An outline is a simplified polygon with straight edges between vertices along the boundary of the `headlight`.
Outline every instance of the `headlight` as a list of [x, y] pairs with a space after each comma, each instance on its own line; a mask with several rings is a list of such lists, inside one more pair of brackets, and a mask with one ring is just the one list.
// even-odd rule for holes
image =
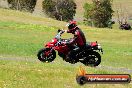
[[54, 42], [54, 39], [52, 39], [52, 42]]

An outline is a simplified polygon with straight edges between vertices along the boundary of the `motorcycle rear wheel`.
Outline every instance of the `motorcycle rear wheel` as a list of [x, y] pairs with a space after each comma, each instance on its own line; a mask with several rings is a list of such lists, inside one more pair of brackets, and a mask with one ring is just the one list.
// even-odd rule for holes
[[83, 61], [80, 62], [87, 66], [90, 66], [88, 65], [93, 66], [98, 66], [101, 62], [101, 57], [99, 53], [95, 51], [91, 51], [86, 53], [88, 54], [85, 56]]
[[39, 50], [37, 55], [38, 59], [42, 62], [48, 62], [46, 63], [51, 62], [56, 58], [56, 54], [55, 50], [52, 50], [50, 53], [50, 48], [44, 48], [40, 50]]

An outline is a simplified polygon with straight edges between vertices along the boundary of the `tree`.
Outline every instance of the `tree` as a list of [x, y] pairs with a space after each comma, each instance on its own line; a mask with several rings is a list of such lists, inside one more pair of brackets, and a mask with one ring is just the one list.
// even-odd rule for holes
[[85, 13], [84, 11], [84, 16], [85, 20], [84, 21], [86, 25], [93, 26], [93, 22], [92, 24], [93, 20], [92, 22], [92, 16], [93, 4], [91, 4], [85, 3], [83, 9], [84, 7]]
[[48, 16], [53, 17], [53, 12], [55, 11], [55, 7], [54, 9], [56, 3], [57, 2], [55, 2], [51, 0], [45, 0], [42, 2], [42, 6], [44, 7], [42, 7], [44, 12], [48, 15]]
[[90, 18], [91, 19], [92, 17], [92, 20], [91, 20], [93, 23], [95, 27], [108, 27], [108, 23], [112, 18], [112, 16], [114, 11], [112, 9], [112, 0], [91, 0], [93, 1], [92, 8], [89, 8], [91, 9], [87, 11], [90, 11], [90, 17], [88, 14], [87, 19]]
[[23, 11], [21, 10], [33, 12], [34, 10], [34, 8], [36, 4], [36, 0], [7, 0], [10, 5], [10, 8], [13, 9], [14, 9], [18, 10]]
[[68, 21], [73, 19], [73, 16], [75, 16], [76, 10], [76, 5], [74, 1], [72, 0], [59, 0], [55, 1], [51, 0], [44, 0], [43, 3], [43, 9], [45, 13], [49, 16], [58, 20]]

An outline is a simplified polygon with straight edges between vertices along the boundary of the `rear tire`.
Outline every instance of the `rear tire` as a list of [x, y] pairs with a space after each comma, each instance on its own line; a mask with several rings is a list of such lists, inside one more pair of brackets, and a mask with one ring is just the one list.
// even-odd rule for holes
[[[56, 54], [55, 50], [52, 50], [52, 52], [49, 51], [52, 49], [48, 48], [44, 48], [44, 49], [39, 50], [37, 55], [38, 59], [42, 62], [51, 62], [56, 58]], [[45, 53], [50, 52], [47, 54]]]
[[94, 51], [90, 51], [92, 52], [87, 52], [87, 55], [85, 56], [83, 61], [81, 61], [84, 65], [89, 66], [89, 65], [92, 66], [98, 66], [101, 62], [101, 57], [99, 53]]

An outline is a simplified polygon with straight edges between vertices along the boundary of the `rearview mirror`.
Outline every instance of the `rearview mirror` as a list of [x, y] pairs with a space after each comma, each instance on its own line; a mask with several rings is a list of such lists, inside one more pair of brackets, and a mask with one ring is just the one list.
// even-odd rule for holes
[[58, 29], [58, 33], [62, 30]]

